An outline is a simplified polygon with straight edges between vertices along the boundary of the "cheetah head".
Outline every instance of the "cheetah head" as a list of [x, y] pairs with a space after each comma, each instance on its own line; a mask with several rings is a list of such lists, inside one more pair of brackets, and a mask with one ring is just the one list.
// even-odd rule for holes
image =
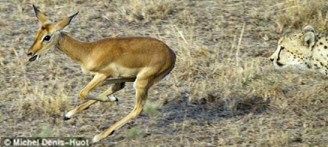
[[275, 52], [271, 55], [270, 59], [273, 63], [274, 65], [277, 69], [281, 69], [287, 67], [291, 65], [301, 68], [306, 68], [306, 69], [310, 68], [308, 62], [312, 55], [312, 49], [315, 43], [315, 39], [314, 28], [311, 26], [306, 26], [303, 30], [302, 32], [298, 32], [294, 33], [284, 36], [279, 39], [277, 48]]

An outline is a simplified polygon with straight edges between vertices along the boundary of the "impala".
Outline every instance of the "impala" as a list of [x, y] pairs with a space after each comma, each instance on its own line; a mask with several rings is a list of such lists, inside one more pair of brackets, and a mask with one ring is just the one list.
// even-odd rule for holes
[[[33, 5], [36, 16], [41, 23], [41, 27], [38, 32], [34, 42], [28, 51], [29, 62], [39, 59], [41, 53], [53, 47], [57, 48], [79, 63], [83, 72], [94, 75], [93, 79], [88, 83], [86, 87], [82, 89], [79, 96], [84, 102], [64, 115], [64, 120], [68, 120], [75, 114], [84, 110], [99, 101], [103, 102], [112, 101], [117, 101], [117, 98], [110, 95], [124, 88], [126, 82], [134, 82], [133, 86], [136, 92], [135, 98], [136, 102], [134, 109], [127, 115], [107, 129], [93, 138], [93, 142], [97, 142], [102, 139], [108, 136], [132, 119], [138, 116], [142, 111], [147, 98], [148, 91], [151, 86], [162, 79], [171, 72], [175, 64], [176, 56], [174, 52], [163, 42], [153, 38], [145, 37], [108, 38], [103, 39], [93, 42], [82, 42], [75, 39], [62, 31], [78, 13], [78, 12], [56, 23], [51, 23], [45, 14]], [[89, 92], [106, 80], [114, 84], [98, 96], [89, 95]]]

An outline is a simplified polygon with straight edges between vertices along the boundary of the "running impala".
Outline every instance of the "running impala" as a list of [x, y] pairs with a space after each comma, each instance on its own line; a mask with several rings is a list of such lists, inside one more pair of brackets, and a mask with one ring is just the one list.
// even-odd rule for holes
[[[94, 78], [88, 83], [86, 87], [82, 89], [79, 95], [84, 102], [64, 115], [64, 120], [68, 120], [75, 114], [84, 110], [99, 101], [103, 102], [112, 101], [117, 101], [117, 98], [110, 95], [124, 88], [126, 82], [134, 82], [133, 86], [136, 92], [135, 99], [136, 104], [133, 110], [127, 115], [107, 129], [93, 138], [93, 143], [105, 138], [124, 125], [130, 120], [138, 116], [142, 111], [147, 98], [148, 91], [151, 86], [162, 79], [171, 72], [175, 64], [176, 56], [174, 52], [163, 42], [153, 38], [145, 37], [108, 38], [103, 39], [93, 42], [82, 42], [73, 38], [66, 33], [62, 31], [78, 13], [76, 13], [56, 23], [50, 22], [46, 15], [33, 5], [36, 16], [41, 24], [41, 28], [39, 29], [35, 40], [32, 46], [28, 50], [29, 62], [39, 59], [41, 53], [53, 47], [57, 48], [79, 63], [83, 72], [94, 75]], [[97, 96], [90, 95], [89, 92], [106, 80], [114, 84], [101, 94]]]

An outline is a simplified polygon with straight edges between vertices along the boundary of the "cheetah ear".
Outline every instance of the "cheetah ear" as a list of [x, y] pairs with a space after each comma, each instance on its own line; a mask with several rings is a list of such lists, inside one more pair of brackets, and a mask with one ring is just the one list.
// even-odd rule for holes
[[304, 27], [303, 30], [304, 33], [311, 32], [313, 32], [314, 33], [315, 31], [314, 27], [310, 25], [308, 25]]
[[315, 35], [314, 33], [315, 31], [313, 27], [314, 26], [308, 25], [303, 28], [304, 38], [304, 45], [308, 47], [310, 47], [314, 45], [315, 41]]
[[315, 34], [312, 32], [307, 32], [306, 34], [305, 32], [304, 39], [304, 45], [308, 47], [310, 47], [314, 45], [315, 41]]

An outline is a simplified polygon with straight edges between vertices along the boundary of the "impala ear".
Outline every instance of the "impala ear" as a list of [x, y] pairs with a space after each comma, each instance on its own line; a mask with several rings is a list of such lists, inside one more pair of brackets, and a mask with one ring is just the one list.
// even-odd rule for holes
[[39, 21], [43, 24], [49, 23], [49, 21], [45, 14], [42, 12], [33, 4], [33, 7], [35, 14]]
[[64, 19], [56, 24], [56, 29], [58, 30], [62, 30], [63, 29], [68, 25], [69, 25], [71, 21], [79, 12], [77, 12], [71, 16], [68, 17]]

